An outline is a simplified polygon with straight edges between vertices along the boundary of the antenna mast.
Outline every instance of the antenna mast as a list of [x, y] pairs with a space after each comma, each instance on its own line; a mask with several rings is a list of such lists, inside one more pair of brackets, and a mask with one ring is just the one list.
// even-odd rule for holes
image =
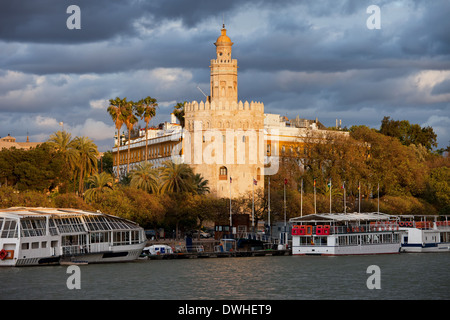
[[201, 90], [199, 86], [197, 86], [197, 88], [207, 99], [207, 95]]

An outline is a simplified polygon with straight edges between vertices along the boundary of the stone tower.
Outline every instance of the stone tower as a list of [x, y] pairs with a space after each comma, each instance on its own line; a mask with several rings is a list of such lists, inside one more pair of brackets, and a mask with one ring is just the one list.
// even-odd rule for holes
[[264, 188], [264, 138], [263, 134], [264, 122], [264, 104], [259, 102], [238, 101], [237, 72], [237, 60], [232, 58], [232, 47], [233, 43], [227, 35], [225, 25], [215, 43], [216, 49], [216, 58], [211, 60], [210, 71], [210, 95], [205, 101], [185, 103], [185, 125], [187, 132], [183, 140], [184, 145], [183, 149], [184, 161], [192, 166], [196, 173], [201, 173], [204, 178], [208, 180], [211, 192], [220, 197], [235, 198], [258, 188]]

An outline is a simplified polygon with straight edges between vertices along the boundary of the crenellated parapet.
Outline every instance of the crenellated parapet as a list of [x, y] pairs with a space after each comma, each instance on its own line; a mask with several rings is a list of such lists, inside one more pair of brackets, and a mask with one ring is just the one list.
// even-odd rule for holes
[[228, 110], [229, 111], [255, 111], [264, 113], [264, 104], [261, 102], [247, 101], [243, 102], [241, 101], [237, 102], [221, 101], [215, 102], [217, 101], [208, 102], [210, 101], [202, 102], [193, 101], [191, 102], [185, 102], [185, 114], [192, 113], [198, 111]]

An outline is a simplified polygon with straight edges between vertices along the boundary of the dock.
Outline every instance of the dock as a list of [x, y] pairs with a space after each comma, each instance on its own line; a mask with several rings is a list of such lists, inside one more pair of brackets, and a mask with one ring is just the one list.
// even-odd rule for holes
[[291, 255], [291, 250], [287, 249], [288, 250], [266, 250], [244, 251], [218, 252], [179, 252], [166, 254], [152, 255], [142, 255], [141, 258], [147, 258], [152, 260], [173, 259], [186, 259], [209, 258], [221, 258], [244, 257], [250, 257], [273, 256], [284, 256]]
[[203, 240], [199, 241], [194, 241], [192, 245], [188, 247], [181, 242], [167, 241], [157, 241], [159, 242], [149, 241], [146, 246], [158, 244], [164, 244], [170, 246], [174, 253], [152, 254], [142, 254], [139, 259], [143, 259], [147, 258], [151, 260], [174, 259], [191, 259], [214, 258], [225, 258], [248, 257], [282, 256], [288, 256], [292, 254], [292, 249], [279, 249], [272, 246], [269, 248], [248, 247], [244, 248], [228, 247], [224, 248], [222, 245], [217, 245], [219, 242], [211, 240]]

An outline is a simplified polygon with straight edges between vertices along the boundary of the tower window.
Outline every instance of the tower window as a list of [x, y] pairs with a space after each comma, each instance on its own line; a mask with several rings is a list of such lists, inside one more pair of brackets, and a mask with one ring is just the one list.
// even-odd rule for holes
[[227, 168], [223, 166], [221, 168], [220, 166], [219, 173], [219, 180], [227, 180]]

